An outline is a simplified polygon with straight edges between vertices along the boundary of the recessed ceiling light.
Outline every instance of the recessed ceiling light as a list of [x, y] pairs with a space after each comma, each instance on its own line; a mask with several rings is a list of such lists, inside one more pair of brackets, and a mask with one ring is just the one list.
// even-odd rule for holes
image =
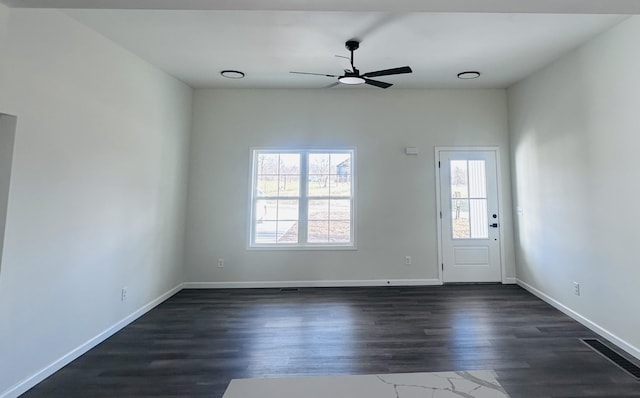
[[468, 80], [469, 79], [475, 79], [481, 76], [480, 72], [474, 71], [466, 71], [458, 74], [457, 77], [460, 79]]
[[224, 77], [232, 79], [241, 79], [246, 76], [243, 72], [234, 70], [224, 70], [219, 73]]

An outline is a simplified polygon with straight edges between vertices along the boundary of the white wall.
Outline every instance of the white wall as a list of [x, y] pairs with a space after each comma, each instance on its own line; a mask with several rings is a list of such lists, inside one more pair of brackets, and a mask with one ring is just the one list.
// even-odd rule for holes
[[[194, 114], [191, 146], [186, 244], [186, 282], [249, 282], [282, 281], [310, 281], [322, 284], [328, 281], [375, 281], [395, 280], [404, 283], [434, 283], [438, 276], [436, 232], [434, 146], [471, 146], [498, 145], [503, 151], [503, 179], [506, 194], [504, 198], [505, 208], [510, 210], [506, 92], [502, 90], [384, 90], [355, 88], [309, 90], [196, 90], [194, 97]], [[251, 146], [335, 146], [357, 147], [357, 251], [247, 251], [248, 229], [248, 200]], [[508, 276], [515, 277], [511, 233], [511, 218], [505, 220]], [[404, 155], [405, 146], [418, 146], [421, 152], [416, 158]], [[404, 255], [412, 255], [414, 265], [404, 266]], [[216, 258], [225, 258], [225, 268], [216, 268]]]
[[[191, 97], [191, 89], [57, 11], [8, 9], [0, 4], [0, 15], [8, 22], [6, 42], [0, 53], [6, 67], [0, 90], [0, 112], [18, 115], [0, 287], [0, 394], [12, 397], [32, 381], [20, 383], [182, 282], [182, 246]], [[128, 301], [120, 302], [120, 294], [122, 286], [129, 286]]]
[[[522, 208], [516, 228], [517, 275], [520, 280], [617, 337], [617, 342], [636, 356], [640, 356], [640, 269], [637, 251], [640, 219], [636, 201], [640, 194], [638, 156], [640, 145], [640, 76], [637, 72], [640, 68], [640, 17], [633, 17], [508, 90], [509, 100], [513, 174], [514, 206]], [[581, 284], [580, 297], [573, 294], [573, 281]]]
[[0, 2], [0, 46], [4, 46], [5, 39], [8, 23], [9, 12], [10, 8], [1, 3]]

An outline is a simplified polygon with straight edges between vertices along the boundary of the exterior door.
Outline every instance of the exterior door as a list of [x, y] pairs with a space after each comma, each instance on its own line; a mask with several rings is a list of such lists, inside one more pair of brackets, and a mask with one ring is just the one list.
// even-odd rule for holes
[[500, 246], [500, 226], [497, 175], [497, 150], [438, 150], [440, 205], [441, 228], [440, 229], [443, 282], [498, 282], [502, 281]]

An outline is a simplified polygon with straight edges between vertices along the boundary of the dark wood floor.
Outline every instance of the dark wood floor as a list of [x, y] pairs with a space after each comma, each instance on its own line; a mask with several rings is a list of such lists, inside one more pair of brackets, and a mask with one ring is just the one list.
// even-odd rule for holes
[[640, 383], [585, 346], [578, 338], [596, 336], [590, 331], [517, 286], [474, 285], [400, 288], [313, 288], [292, 292], [282, 292], [276, 289], [232, 290], [183, 290], [141, 318], [26, 393], [24, 397], [72, 398], [77, 397], [221, 397], [230, 379], [239, 378], [305, 375], [328, 375], [494, 369], [500, 382], [512, 398], [573, 397], [640, 398]]

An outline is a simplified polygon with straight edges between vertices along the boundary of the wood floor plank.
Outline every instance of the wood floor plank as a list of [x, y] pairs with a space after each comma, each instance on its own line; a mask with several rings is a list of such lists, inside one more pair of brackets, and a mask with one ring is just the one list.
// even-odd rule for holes
[[584, 327], [517, 286], [485, 285], [456, 285], [432, 287], [306, 288], [295, 292], [282, 292], [276, 289], [183, 290], [23, 395], [27, 398], [38, 397], [58, 398], [93, 397], [220, 398], [232, 378], [423, 372], [494, 369], [500, 382], [512, 398], [553, 398], [602, 397], [640, 398], [640, 383], [585, 346], [578, 338], [598, 337]]

